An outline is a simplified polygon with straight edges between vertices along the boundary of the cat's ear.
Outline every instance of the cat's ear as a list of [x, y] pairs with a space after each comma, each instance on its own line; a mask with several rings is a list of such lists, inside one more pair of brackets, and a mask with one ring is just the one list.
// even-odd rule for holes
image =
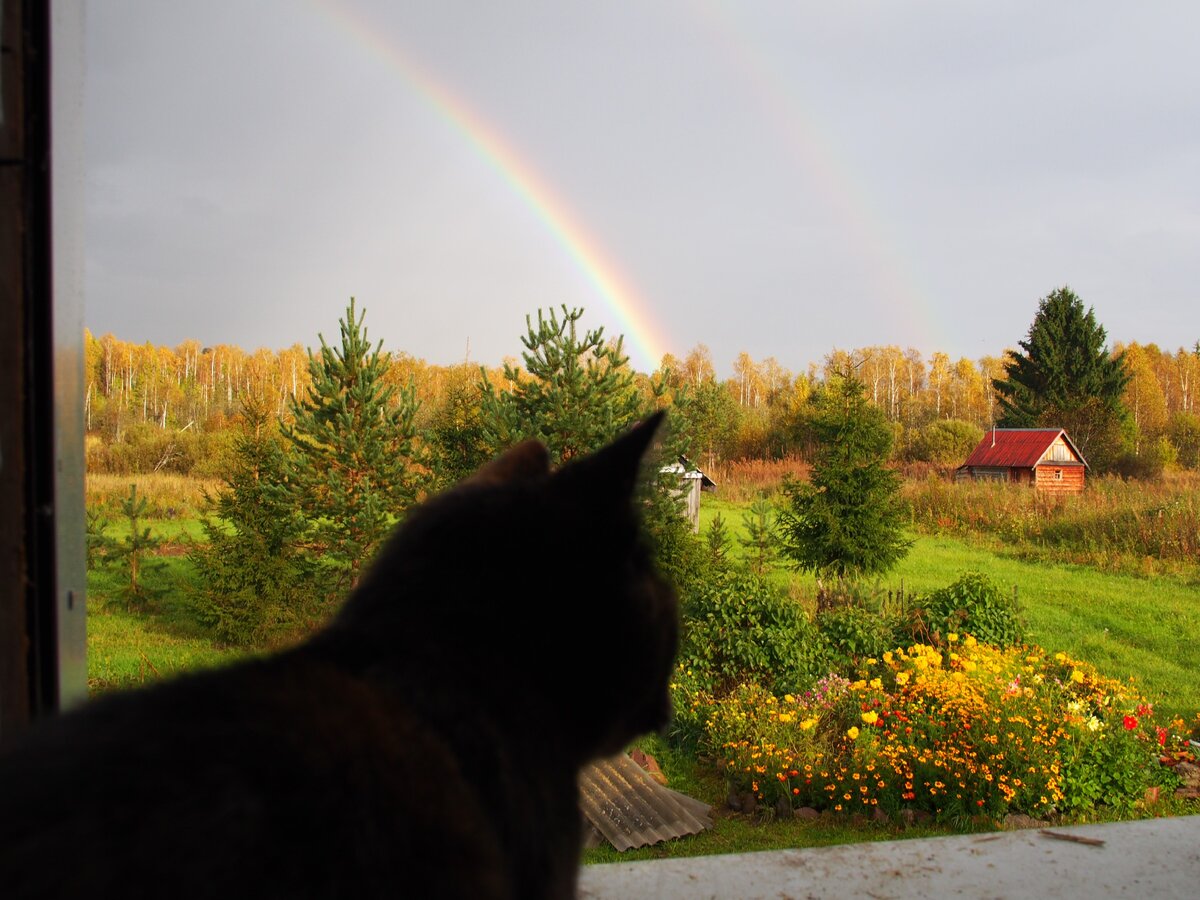
[[513, 447], [479, 469], [469, 478], [467, 483], [492, 485], [505, 483], [515, 480], [528, 479], [546, 475], [549, 471], [549, 456], [545, 446], [535, 440], [527, 440]]
[[665, 416], [664, 411], [659, 411], [636, 425], [626, 433], [594, 454], [563, 470], [564, 478], [583, 476], [581, 482], [596, 486], [611, 496], [621, 498], [624, 503], [633, 493], [637, 483], [642, 460]]

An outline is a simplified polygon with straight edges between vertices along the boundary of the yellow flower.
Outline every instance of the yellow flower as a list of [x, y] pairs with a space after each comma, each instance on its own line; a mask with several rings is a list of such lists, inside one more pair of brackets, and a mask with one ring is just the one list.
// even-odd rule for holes
[[858, 727], [853, 726], [848, 729], [847, 734], [851, 740], [856, 740], [860, 733]]
[[791, 713], [779, 713], [779, 723], [788, 723], [794, 720], [795, 716]]
[[861, 717], [865, 724], [871, 725], [875, 724], [879, 718], [878, 713], [872, 710], [861, 714]]
[[1081, 670], [1077, 669], [1073, 669], [1070, 675], [1070, 679], [1072, 682], [1081, 683], [1084, 681], [1084, 675]]
[[974, 648], [977, 644], [976, 640], [972, 635], [967, 635], [964, 641], [965, 646], [969, 648]]
[[869, 685], [872, 689], [881, 690], [882, 688], [882, 682], [880, 678], [875, 678], [870, 681]]
[[870, 665], [874, 665], [877, 663], [877, 659], [872, 657], [867, 659], [867, 664]]
[[883, 659], [885, 663], [890, 664], [893, 662], [894, 656], [892, 651], [886, 651], [883, 655]]
[[1054, 657], [1056, 661], [1061, 663], [1066, 661], [1067, 658], [1065, 653], [1061, 652], [1057, 652]]
[[947, 633], [947, 638], [948, 642], [953, 643], [958, 641], [959, 635], [953, 632]]
[[909, 674], [906, 672], [898, 672], [896, 675], [896, 683], [901, 686], [905, 685], [909, 680]]
[[801, 730], [809, 730], [813, 728], [817, 722], [817, 717], [811, 717], [801, 721], [800, 726]]
[[791, 704], [795, 704], [796, 700], [794, 696], [790, 694], [786, 694], [784, 698], [785, 702]]

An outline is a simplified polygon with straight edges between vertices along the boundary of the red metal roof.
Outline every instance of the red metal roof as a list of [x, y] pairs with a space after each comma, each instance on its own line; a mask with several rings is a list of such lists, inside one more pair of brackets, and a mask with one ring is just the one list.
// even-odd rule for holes
[[1063, 429], [1049, 428], [1045, 429], [999, 429], [989, 430], [963, 466], [968, 467], [1010, 467], [1031, 468], [1038, 463], [1054, 441], [1061, 435], [1078, 459], [1075, 464], [1087, 465]]

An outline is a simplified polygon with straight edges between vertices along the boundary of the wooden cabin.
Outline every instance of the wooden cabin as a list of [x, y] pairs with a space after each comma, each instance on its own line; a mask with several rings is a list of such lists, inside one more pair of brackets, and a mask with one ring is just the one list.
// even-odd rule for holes
[[1059, 494], [1081, 493], [1084, 489], [1087, 462], [1062, 428], [993, 429], [985, 434], [984, 438], [955, 474], [956, 481], [970, 480], [981, 481], [991, 480], [1030, 485], [1040, 492]]
[[663, 467], [662, 471], [676, 476], [679, 480], [678, 493], [684, 497], [685, 503], [684, 514], [691, 526], [693, 533], [699, 533], [700, 492], [715, 492], [716, 484], [711, 478], [693, 464], [685, 456], [680, 456], [676, 463]]

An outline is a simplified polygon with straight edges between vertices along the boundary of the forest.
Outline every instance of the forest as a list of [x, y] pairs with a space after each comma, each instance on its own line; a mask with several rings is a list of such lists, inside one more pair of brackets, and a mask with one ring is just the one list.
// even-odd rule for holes
[[[727, 378], [716, 373], [709, 348], [700, 343], [682, 358], [665, 355], [657, 372], [632, 374], [647, 397], [658, 381], [666, 386], [665, 404], [686, 387], [692, 400], [685, 414], [695, 460], [716, 475], [734, 460], [776, 460], [809, 454], [802, 422], [806, 401], [831, 374], [852, 366], [865, 385], [869, 401], [881, 410], [895, 432], [896, 462], [959, 465], [997, 416], [993, 380], [1004, 376], [1004, 353], [973, 360], [889, 345], [832, 350], [819, 362], [801, 362], [794, 371], [772, 357], [757, 361], [740, 352]], [[110, 334], [86, 336], [85, 410], [89, 472], [124, 474], [152, 471], [215, 476], [247, 399], [262, 403], [272, 414], [288, 421], [291, 400], [303, 395], [311, 384], [306, 347], [248, 351], [231, 344], [205, 347], [191, 340], [172, 347], [128, 343]], [[1188, 347], [1115, 343], [1111, 354], [1122, 356], [1130, 376], [1122, 397], [1128, 416], [1116, 451], [1104, 454], [1106, 466], [1124, 474], [1155, 474], [1173, 466], [1200, 468], [1200, 343]], [[519, 379], [527, 375], [514, 357], [492, 367], [469, 362], [440, 366], [404, 351], [392, 351], [384, 379], [398, 388], [411, 386], [416, 398], [416, 429], [423, 434], [471, 413], [483, 380], [498, 387], [506, 383], [505, 366]]]

